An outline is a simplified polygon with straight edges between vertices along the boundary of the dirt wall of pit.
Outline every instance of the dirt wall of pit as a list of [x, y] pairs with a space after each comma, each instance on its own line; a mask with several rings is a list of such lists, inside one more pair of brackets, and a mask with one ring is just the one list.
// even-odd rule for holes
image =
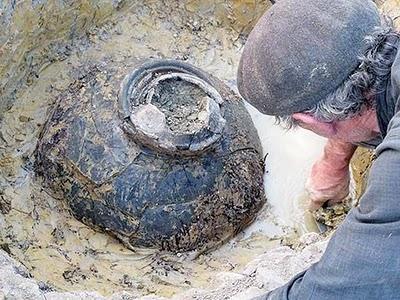
[[52, 62], [64, 59], [73, 44], [74, 39], [89, 31], [93, 26], [100, 25], [125, 5], [125, 1], [111, 0], [87, 0], [83, 1], [65, 0], [61, 1], [55, 0], [35, 0], [29, 1], [7, 0], [0, 3], [0, 25], [2, 29], [0, 33], [0, 120], [4, 111], [11, 107], [14, 99], [15, 90], [20, 88], [25, 84], [30, 85], [33, 80], [37, 79], [42, 69]]
[[[160, 257], [146, 254], [134, 255], [108, 236], [91, 230], [69, 216], [61, 202], [44, 193], [31, 177], [29, 162], [48, 109], [59, 90], [65, 89], [73, 80], [73, 71], [83, 59], [99, 60], [104, 56], [112, 54], [116, 57], [129, 56], [141, 51], [142, 55], [181, 58], [187, 56], [188, 61], [229, 82], [233, 80], [241, 48], [247, 34], [260, 14], [271, 4], [267, 1], [211, 1], [205, 0], [183, 1], [70, 1], [54, 0], [32, 1], [0, 1], [0, 100], [0, 116], [5, 115], [0, 127], [0, 242], [0, 262], [0, 299], [13, 295], [22, 299], [87, 299], [106, 299], [99, 295], [71, 294], [78, 290], [96, 291], [100, 294], [111, 295], [116, 291], [125, 290], [120, 298], [112, 296], [108, 299], [123, 299], [132, 298], [151, 293], [168, 297], [176, 293], [176, 299], [248, 299], [282, 284], [320, 257], [324, 248], [315, 247], [318, 236], [308, 241], [300, 256], [294, 250], [278, 248], [267, 252], [268, 245], [273, 248], [280, 243], [276, 238], [273, 245], [259, 234], [249, 238], [239, 237], [220, 249], [204, 255], [193, 261], [182, 255], [169, 262], [170, 257]], [[383, 3], [383, 10], [395, 17], [399, 15], [400, 0], [388, 0]], [[83, 36], [87, 36], [90, 42], [80, 51], [81, 43], [87, 43]], [[293, 254], [295, 259], [289, 262], [287, 254]], [[9, 256], [24, 264], [25, 270]], [[214, 283], [215, 279], [221, 280], [224, 284]], [[181, 290], [188, 290], [188, 294], [182, 295]], [[69, 294], [55, 295], [69, 290]], [[259, 222], [266, 215], [260, 215]], [[127, 17], [118, 20], [121, 15]]]
[[[110, 0], [83, 0], [79, 1], [73, 0], [6, 0], [0, 2], [0, 121], [4, 112], [11, 108], [15, 98], [16, 90], [30, 84], [39, 77], [40, 72], [51, 63], [65, 59], [68, 54], [74, 46], [74, 40], [85, 34], [90, 34], [91, 29], [113, 19], [113, 17], [128, 6], [140, 5], [140, 1]], [[261, 13], [272, 4], [265, 0], [227, 0], [217, 1], [187, 0], [184, 4], [188, 12], [217, 19], [221, 24], [230, 26], [235, 30], [244, 35], [248, 33]], [[173, 4], [177, 0], [163, 1], [166, 5]]]

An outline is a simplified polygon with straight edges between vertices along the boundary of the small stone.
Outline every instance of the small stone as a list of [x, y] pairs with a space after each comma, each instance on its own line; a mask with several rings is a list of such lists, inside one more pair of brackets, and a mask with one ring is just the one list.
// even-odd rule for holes
[[19, 121], [21, 122], [25, 122], [23, 123], [28, 122], [34, 120], [30, 117], [26, 117], [28, 116], [21, 115], [20, 117], [19, 115]]
[[199, 113], [197, 117], [200, 121], [206, 121], [209, 115], [207, 112], [208, 111], [203, 111], [199, 112]]
[[252, 299], [256, 297], [260, 296], [266, 293], [266, 292], [256, 287], [251, 287], [247, 289], [246, 289], [243, 291], [239, 293], [238, 293], [232, 297], [231, 297], [228, 299], [235, 300]]
[[317, 242], [321, 240], [321, 236], [318, 233], [312, 232], [311, 233], [307, 233], [301, 236], [300, 238], [300, 242], [306, 245], [309, 245], [313, 243]]

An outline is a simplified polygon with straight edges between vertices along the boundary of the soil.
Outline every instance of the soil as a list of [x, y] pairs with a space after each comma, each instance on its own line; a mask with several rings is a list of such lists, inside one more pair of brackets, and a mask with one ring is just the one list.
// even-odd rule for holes
[[[168, 297], [191, 288], [211, 287], [210, 283], [220, 271], [234, 271], [244, 267], [253, 257], [280, 243], [261, 233], [245, 239], [241, 234], [212, 253], [183, 253], [176, 255], [150, 250], [138, 250], [134, 253], [112, 237], [95, 231], [73, 218], [64, 202], [42, 188], [42, 183], [33, 175], [33, 160], [35, 147], [44, 123], [48, 118], [56, 96], [77, 81], [84, 72], [78, 68], [86, 61], [106, 61], [110, 57], [116, 59], [157, 57], [164, 58], [183, 59], [226, 81], [232, 81], [236, 75], [236, 67], [243, 41], [240, 31], [226, 18], [223, 25], [220, 20], [230, 14], [221, 9], [217, 15], [212, 12], [205, 13], [195, 0], [187, 3], [175, 2], [166, 4], [162, 1], [150, 1], [134, 5], [100, 28], [92, 29], [86, 37], [74, 41], [74, 47], [63, 60], [47, 65], [40, 73], [39, 78], [17, 92], [14, 104], [4, 115], [0, 133], [2, 141], [0, 159], [2, 192], [0, 197], [1, 208], [6, 214], [0, 214], [0, 242], [12, 257], [24, 264], [30, 274], [37, 280], [56, 290], [73, 292], [79, 290], [96, 291], [105, 296], [124, 290], [138, 295], [155, 294]], [[253, 17], [262, 12], [261, 8], [269, 5], [265, 2], [255, 5], [249, 4], [246, 9], [257, 11]], [[227, 7], [233, 15], [237, 13], [234, 7]], [[247, 26], [250, 20], [246, 20], [243, 26]]]
[[206, 118], [202, 117], [201, 112], [205, 113], [207, 108], [206, 109], [208, 95], [201, 89], [195, 85], [186, 81], [178, 80], [166, 80], [155, 87], [154, 94], [152, 98], [152, 103], [160, 109], [166, 116], [166, 122], [171, 131], [190, 134], [198, 131], [206, 125]]
[[[100, 28], [91, 29], [84, 38], [75, 40], [66, 52], [65, 43], [53, 52], [63, 52], [62, 58], [35, 70], [28, 84], [23, 85], [13, 95], [13, 103], [3, 116], [0, 132], [0, 248], [0, 299], [12, 295], [25, 299], [47, 299], [102, 299], [102, 295], [107, 296], [114, 295], [111, 299], [128, 299], [150, 294], [169, 298], [175, 295], [176, 299], [247, 299], [283, 284], [292, 276], [320, 258], [326, 245], [318, 235], [312, 235], [301, 241], [295, 236], [300, 252], [287, 247], [280, 247], [282, 237], [294, 232], [292, 228], [286, 228], [272, 215], [270, 207], [265, 207], [250, 231], [241, 232], [233, 239], [214, 251], [206, 253], [183, 253], [172, 255], [163, 252], [140, 250], [133, 252], [108, 235], [94, 231], [72, 217], [63, 201], [47, 193], [35, 177], [32, 169], [35, 147], [44, 123], [48, 117], [57, 94], [70, 86], [80, 74], [76, 68], [85, 60], [99, 61], [108, 56], [119, 57], [154, 57], [183, 59], [234, 85], [237, 65], [246, 35], [259, 15], [270, 5], [268, 1], [229, 1], [219, 6], [213, 1], [176, 1], [169, 3], [162, 1], [143, 1], [125, 10], [123, 14], [114, 16], [110, 21]], [[383, 8], [394, 17], [399, 13], [400, 2], [396, 0], [388, 0], [383, 3]], [[97, 291], [92, 293], [76, 291]]]

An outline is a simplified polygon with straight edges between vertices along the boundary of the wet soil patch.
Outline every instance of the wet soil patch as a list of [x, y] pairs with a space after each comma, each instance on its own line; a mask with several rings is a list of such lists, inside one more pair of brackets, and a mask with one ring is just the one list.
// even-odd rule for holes
[[159, 83], [154, 89], [154, 93], [151, 102], [161, 110], [166, 115], [166, 123], [173, 132], [185, 133], [189, 134], [197, 132], [205, 126], [207, 114], [206, 113], [207, 98], [211, 99], [201, 88], [189, 82], [178, 79], [169, 79]]

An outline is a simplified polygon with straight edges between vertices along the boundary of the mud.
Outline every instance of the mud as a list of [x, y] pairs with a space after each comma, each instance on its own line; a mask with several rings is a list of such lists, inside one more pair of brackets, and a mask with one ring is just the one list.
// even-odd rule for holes
[[[205, 120], [206, 120], [199, 112], [205, 111], [208, 95], [203, 91], [192, 84], [183, 81], [171, 82], [167, 81], [156, 89], [152, 98], [155, 104], [166, 116], [166, 122], [170, 130], [185, 133], [193, 133], [198, 131], [206, 125]], [[175, 91], [181, 91], [178, 93]]]
[[67, 1], [47, 0], [31, 1], [21, 0], [17, 1], [6, 0], [0, 2], [0, 24], [2, 29], [0, 33], [0, 121], [4, 112], [11, 108], [17, 96], [18, 90], [26, 85], [31, 85], [39, 76], [43, 69], [53, 63], [65, 60], [70, 54], [79, 38], [95, 26], [105, 24], [112, 16], [121, 12], [128, 2], [118, 0], [84, 1]]
[[[71, 291], [96, 291], [105, 296], [124, 290], [129, 291], [131, 296], [153, 294], [168, 297], [190, 290], [186, 299], [195, 298], [192, 288], [205, 290], [203, 299], [207, 299], [207, 290], [215, 289], [222, 270], [231, 274], [240, 273], [249, 262], [254, 261], [252, 272], [263, 276], [262, 264], [269, 264], [272, 271], [288, 265], [287, 255], [288, 248], [272, 250], [273, 254], [265, 252], [280, 245], [282, 237], [293, 231], [293, 224], [284, 222], [286, 211], [293, 211], [293, 202], [279, 204], [279, 198], [294, 199], [299, 191], [290, 192], [293, 183], [282, 180], [275, 190], [269, 189], [270, 198], [276, 197], [272, 207], [264, 207], [253, 226], [216, 250], [208, 253], [180, 253], [173, 255], [161, 252], [140, 250], [134, 253], [110, 236], [94, 231], [71, 216], [64, 202], [47, 193], [33, 176], [33, 155], [40, 132], [54, 102], [56, 95], [65, 90], [78, 79], [78, 66], [85, 60], [99, 61], [109, 56], [118, 57], [122, 60], [138, 56], [183, 59], [234, 85], [238, 60], [245, 38], [258, 16], [271, 4], [267, 1], [148, 1], [136, 3], [115, 15], [111, 10], [105, 14], [100, 13], [93, 17], [93, 10], [83, 4], [81, 8], [90, 12], [87, 18], [77, 19], [83, 31], [88, 30], [85, 36], [74, 35], [74, 42], [70, 43], [70, 36], [61, 25], [66, 23], [44, 23], [63, 33], [51, 39], [46, 35], [29, 35], [33, 20], [38, 23], [34, 27], [40, 29], [40, 22], [36, 15], [26, 17], [19, 12], [16, 20], [23, 25], [19, 32], [26, 32], [27, 38], [23, 35], [20, 44], [10, 42], [0, 50], [7, 53], [7, 61], [13, 63], [2, 66], [2, 95], [7, 98], [7, 107], [1, 106], [2, 120], [0, 134], [0, 245], [10, 256], [23, 263], [27, 270], [44, 290]], [[224, 300], [225, 295], [239, 295], [237, 299], [247, 299], [263, 290], [245, 278], [239, 282], [241, 287], [234, 291], [232, 281], [210, 297]], [[275, 161], [275, 167], [267, 170], [274, 175], [276, 170], [286, 168], [290, 174], [298, 167], [296, 160], [278, 161], [283, 149], [289, 151], [288, 158], [294, 152], [311, 152], [305, 148], [295, 148], [290, 145], [272, 153], [271, 148], [264, 148], [265, 159]], [[319, 249], [311, 261], [307, 255], [291, 262], [294, 267], [283, 276], [273, 273], [263, 281], [270, 283], [265, 285], [264, 291], [282, 284], [309, 262], [317, 260], [323, 250]], [[400, 7], [398, 0], [388, 0], [383, 3], [384, 9], [395, 17]], [[102, 19], [102, 27], [90, 27], [88, 20]], [[302, 181], [306, 174], [303, 169], [298, 172], [301, 177], [293, 176], [293, 181]], [[239, 296], [247, 287], [252, 287], [256, 290]], [[263, 139], [279, 141], [279, 134]], [[44, 20], [53, 20], [50, 8]], [[265, 119], [259, 119], [258, 128], [264, 128]], [[273, 186], [273, 180], [267, 173], [268, 185]], [[52, 47], [42, 41], [53, 40]], [[34, 52], [32, 45], [42, 45]], [[260, 133], [267, 137], [269, 131]], [[62, 42], [68, 35], [68, 42]]]
[[[79, 69], [83, 61], [105, 61], [109, 55], [124, 60], [128, 57], [153, 57], [183, 59], [227, 81], [235, 79], [236, 65], [242, 44], [242, 34], [244, 27], [268, 6], [268, 2], [232, 2], [233, 6], [222, 4], [216, 11], [208, 8], [218, 6], [213, 2], [203, 7], [203, 2], [192, 1], [185, 3], [157, 1], [150, 1], [135, 5], [100, 28], [92, 29], [89, 34], [78, 41], [62, 61], [55, 61], [41, 70], [39, 78], [31, 82], [29, 86], [18, 90], [12, 108], [5, 113], [1, 129], [2, 144], [0, 157], [2, 193], [1, 197], [2, 209], [7, 214], [0, 214], [0, 237], [2, 248], [7, 249], [12, 256], [23, 263], [35, 279], [61, 291], [92, 290], [107, 296], [122, 289], [143, 295], [153, 293], [164, 296], [171, 296], [188, 288], [207, 286], [218, 271], [239, 269], [255, 256], [278, 243], [263, 235], [241, 240], [240, 235], [213, 253], [184, 253], [175, 256], [160, 252], [143, 250], [133, 253], [113, 238], [93, 230], [73, 218], [64, 202], [47, 193], [33, 175], [33, 155], [40, 132], [59, 93], [78, 80], [82, 73]], [[245, 24], [241, 27], [237, 20], [228, 20], [227, 16], [243, 13], [236, 10], [236, 6], [247, 15]]]
[[352, 180], [351, 184], [352, 188], [352, 193], [351, 198], [356, 200], [351, 204], [354, 206], [358, 204], [358, 202], [365, 190], [369, 173], [370, 168], [375, 158], [374, 155], [374, 151], [366, 148], [359, 147], [356, 151], [351, 161], [351, 174]]

